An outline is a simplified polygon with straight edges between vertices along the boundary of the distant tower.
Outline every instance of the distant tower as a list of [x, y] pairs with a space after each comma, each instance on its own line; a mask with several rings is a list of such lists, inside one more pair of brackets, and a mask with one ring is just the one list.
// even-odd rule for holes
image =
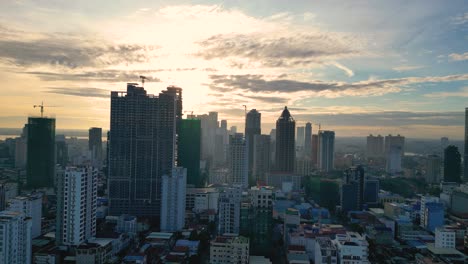
[[100, 169], [102, 166], [103, 153], [102, 144], [102, 128], [93, 127], [89, 129], [89, 135], [88, 140], [89, 150], [91, 154], [91, 159], [94, 167]]
[[464, 181], [468, 181], [468, 108], [465, 108], [465, 132], [464, 157], [464, 167], [463, 169]]
[[318, 165], [319, 169], [325, 172], [328, 172], [334, 169], [334, 150], [335, 132], [333, 131], [319, 131], [318, 140]]
[[367, 137], [367, 146], [366, 144], [367, 149], [366, 154], [368, 158], [376, 158], [383, 157], [384, 155], [384, 139], [381, 135], [375, 136], [374, 137], [372, 134]]
[[286, 106], [281, 115], [278, 119], [276, 123], [276, 151], [275, 149], [276, 157], [275, 162], [276, 170], [282, 172], [294, 172], [295, 158], [295, 122]]
[[311, 159], [312, 157], [312, 125], [309, 121], [307, 124], [306, 122], [305, 131], [304, 148], [304, 152], [306, 160], [307, 159]]
[[54, 188], [55, 152], [55, 119], [42, 117], [40, 118], [29, 117], [27, 126], [27, 186], [30, 188], [40, 188], [45, 187], [50, 188]]
[[247, 158], [247, 149], [246, 142], [244, 138], [242, 133], [236, 133], [234, 136], [230, 136], [229, 143], [229, 162], [230, 184], [240, 185], [244, 187], [244, 188], [248, 187], [248, 181]]
[[252, 175], [253, 161], [253, 156], [254, 136], [256, 135], [260, 135], [261, 133], [261, 113], [260, 113], [255, 109], [253, 109], [248, 112], [246, 116], [245, 129], [245, 138], [247, 143], [248, 163], [248, 171], [249, 175]]
[[253, 175], [257, 183], [260, 182], [266, 183], [267, 181], [266, 175], [270, 172], [270, 147], [271, 141], [269, 135], [254, 135], [253, 158]]

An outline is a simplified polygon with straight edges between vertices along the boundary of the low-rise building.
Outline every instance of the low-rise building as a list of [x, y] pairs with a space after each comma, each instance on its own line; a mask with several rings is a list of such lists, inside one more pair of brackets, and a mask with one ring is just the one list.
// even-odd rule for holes
[[216, 237], [211, 243], [210, 252], [210, 263], [214, 264], [223, 263], [228, 263], [245, 264], [249, 263], [249, 238], [243, 237], [241, 236], [229, 235], [225, 235]]
[[348, 263], [349, 264], [366, 264], [370, 263], [368, 259], [369, 254], [368, 249], [368, 243], [365, 238], [358, 233], [354, 232], [348, 232], [345, 234], [340, 234], [336, 235], [334, 242], [337, 248], [338, 252], [338, 263], [344, 264]]
[[337, 250], [335, 245], [329, 237], [320, 237], [316, 239], [315, 248], [315, 258], [314, 263], [317, 264], [336, 264], [338, 259], [337, 258]]
[[440, 248], [455, 248], [456, 246], [456, 234], [454, 230], [443, 227], [438, 227], [436, 228], [435, 229], [435, 247]]

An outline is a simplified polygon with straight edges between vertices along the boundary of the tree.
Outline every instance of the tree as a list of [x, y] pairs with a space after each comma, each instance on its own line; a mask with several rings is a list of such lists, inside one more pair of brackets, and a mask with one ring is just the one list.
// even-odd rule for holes
[[456, 182], [461, 183], [461, 155], [456, 146], [452, 145], [449, 145], [444, 151], [444, 157], [445, 155], [444, 164], [444, 181], [447, 182]]

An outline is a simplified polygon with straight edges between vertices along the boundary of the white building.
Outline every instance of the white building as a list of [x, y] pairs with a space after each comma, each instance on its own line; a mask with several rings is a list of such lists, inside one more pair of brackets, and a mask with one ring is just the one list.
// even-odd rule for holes
[[20, 212], [8, 211], [0, 211], [0, 263], [17, 264], [31, 264], [31, 259], [32, 251], [31, 223], [30, 219], [24, 216], [24, 214]]
[[97, 197], [97, 170], [89, 166], [82, 167], [68, 167], [62, 172], [57, 174], [57, 227], [56, 238], [58, 244], [69, 245], [79, 245], [88, 239], [95, 236], [96, 232], [96, 219]]
[[9, 210], [23, 213], [27, 217], [31, 217], [32, 226], [31, 235], [33, 239], [41, 235], [41, 230], [42, 208], [42, 194], [33, 194], [28, 196], [19, 196], [15, 198], [10, 200], [10, 208]]
[[234, 234], [239, 234], [240, 222], [241, 191], [241, 187], [234, 187], [230, 188], [227, 188], [220, 194], [218, 208], [218, 233], [221, 234], [229, 233]]
[[337, 263], [337, 250], [335, 245], [332, 240], [328, 237], [318, 237], [316, 240], [315, 246], [314, 263], [316, 264], [320, 264]]
[[245, 264], [249, 263], [249, 238], [238, 236], [227, 235], [223, 236], [219, 236], [211, 242], [210, 251], [210, 263], [215, 264], [224, 263], [228, 263]]
[[333, 241], [337, 249], [338, 253], [338, 263], [343, 264], [366, 264], [370, 263], [368, 259], [369, 252], [368, 251], [368, 243], [365, 238], [358, 233], [354, 232], [348, 232], [345, 234], [337, 234], [335, 239]]
[[161, 231], [177, 231], [182, 229], [185, 225], [186, 192], [186, 180], [187, 168], [178, 167], [172, 169], [171, 175], [164, 175], [162, 179], [161, 204], [161, 219], [160, 225]]
[[456, 231], [452, 229], [450, 229], [443, 227], [437, 227], [435, 230], [435, 247], [438, 248], [455, 248], [456, 246]]
[[229, 141], [229, 155], [228, 159], [229, 169], [229, 183], [237, 185], [241, 185], [245, 188], [248, 187], [248, 172], [247, 145], [242, 133], [237, 133], [233, 136], [230, 136]]
[[438, 197], [428, 196], [422, 196], [421, 199], [420, 216], [420, 224], [423, 228], [424, 227], [425, 219], [425, 214], [426, 204], [428, 203], [435, 202], [439, 202], [439, 198]]
[[194, 206], [193, 211], [196, 213], [200, 213], [209, 210], [214, 210], [216, 213], [218, 210], [218, 206], [219, 192], [200, 192], [202, 193], [198, 193], [195, 195]]

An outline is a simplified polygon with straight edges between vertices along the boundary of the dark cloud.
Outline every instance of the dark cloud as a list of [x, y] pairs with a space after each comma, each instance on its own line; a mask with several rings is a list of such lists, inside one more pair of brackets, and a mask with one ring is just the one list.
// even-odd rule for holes
[[74, 87], [47, 87], [46, 93], [51, 93], [65, 95], [84, 97], [105, 98], [109, 98], [110, 96], [110, 91], [106, 90], [107, 89], [96, 88]]
[[271, 103], [275, 104], [279, 103], [283, 104], [288, 102], [288, 99], [280, 96], [261, 96], [247, 95], [239, 94], [237, 95], [246, 98], [251, 99], [262, 102], [267, 103]]
[[412, 77], [396, 79], [372, 80], [361, 81], [352, 83], [338, 82], [329, 82], [315, 81], [307, 82], [284, 79], [278, 79], [268, 80], [262, 75], [210, 75], [212, 83], [207, 85], [213, 90], [219, 92], [226, 92], [238, 90], [241, 91], [247, 91], [256, 93], [275, 92], [283, 93], [294, 92], [323, 92], [327, 91], [334, 92], [347, 92], [357, 96], [378, 95], [394, 92], [399, 92], [404, 86], [416, 83], [435, 82], [446, 82], [468, 80], [468, 74], [462, 74], [460, 75], [439, 76], [433, 77]]
[[27, 32], [23, 32], [1, 27], [0, 32], [5, 37], [0, 40], [0, 58], [16, 65], [21, 66], [47, 65], [54, 66], [60, 66], [68, 68], [91, 67], [95, 67], [148, 61], [148, 53], [158, 47], [139, 45], [128, 45], [122, 44], [116, 45], [97, 39], [92, 39], [88, 36], [54, 33], [56, 34], [34, 34]]
[[390, 111], [361, 113], [341, 113], [315, 114], [302, 112], [296, 113], [291, 111], [292, 116], [297, 120], [304, 121], [312, 121], [315, 123], [319, 123], [338, 126], [394, 126], [396, 127], [412, 125], [423, 125], [446, 126], [460, 126], [464, 124], [464, 112], [421, 112], [399, 111]]
[[[273, 37], [260, 34], [250, 35], [239, 34], [233, 35], [216, 35], [198, 43], [205, 49], [196, 55], [209, 59], [237, 57], [247, 58], [253, 61], [259, 61], [263, 64], [270, 67], [282, 67], [298, 65], [303, 65], [311, 63], [320, 63], [328, 59], [345, 58], [362, 54], [361, 40], [358, 40], [354, 37], [343, 34], [339, 35], [335, 33], [317, 33], [308, 34], [298, 34], [287, 36], [277, 37]], [[232, 63], [241, 67], [238, 62]]]
[[145, 71], [130, 71], [108, 70], [97, 70], [99, 71], [75, 73], [64, 73], [48, 72], [38, 71], [24, 72], [27, 74], [34, 75], [45, 81], [55, 81], [59, 80], [74, 81], [79, 81], [83, 80], [90, 81], [115, 82], [127, 82], [132, 80], [139, 81], [139, 76], [143, 74], [147, 77], [147, 81], [154, 82], [160, 82], [160, 79], [146, 75], [149, 72]]

